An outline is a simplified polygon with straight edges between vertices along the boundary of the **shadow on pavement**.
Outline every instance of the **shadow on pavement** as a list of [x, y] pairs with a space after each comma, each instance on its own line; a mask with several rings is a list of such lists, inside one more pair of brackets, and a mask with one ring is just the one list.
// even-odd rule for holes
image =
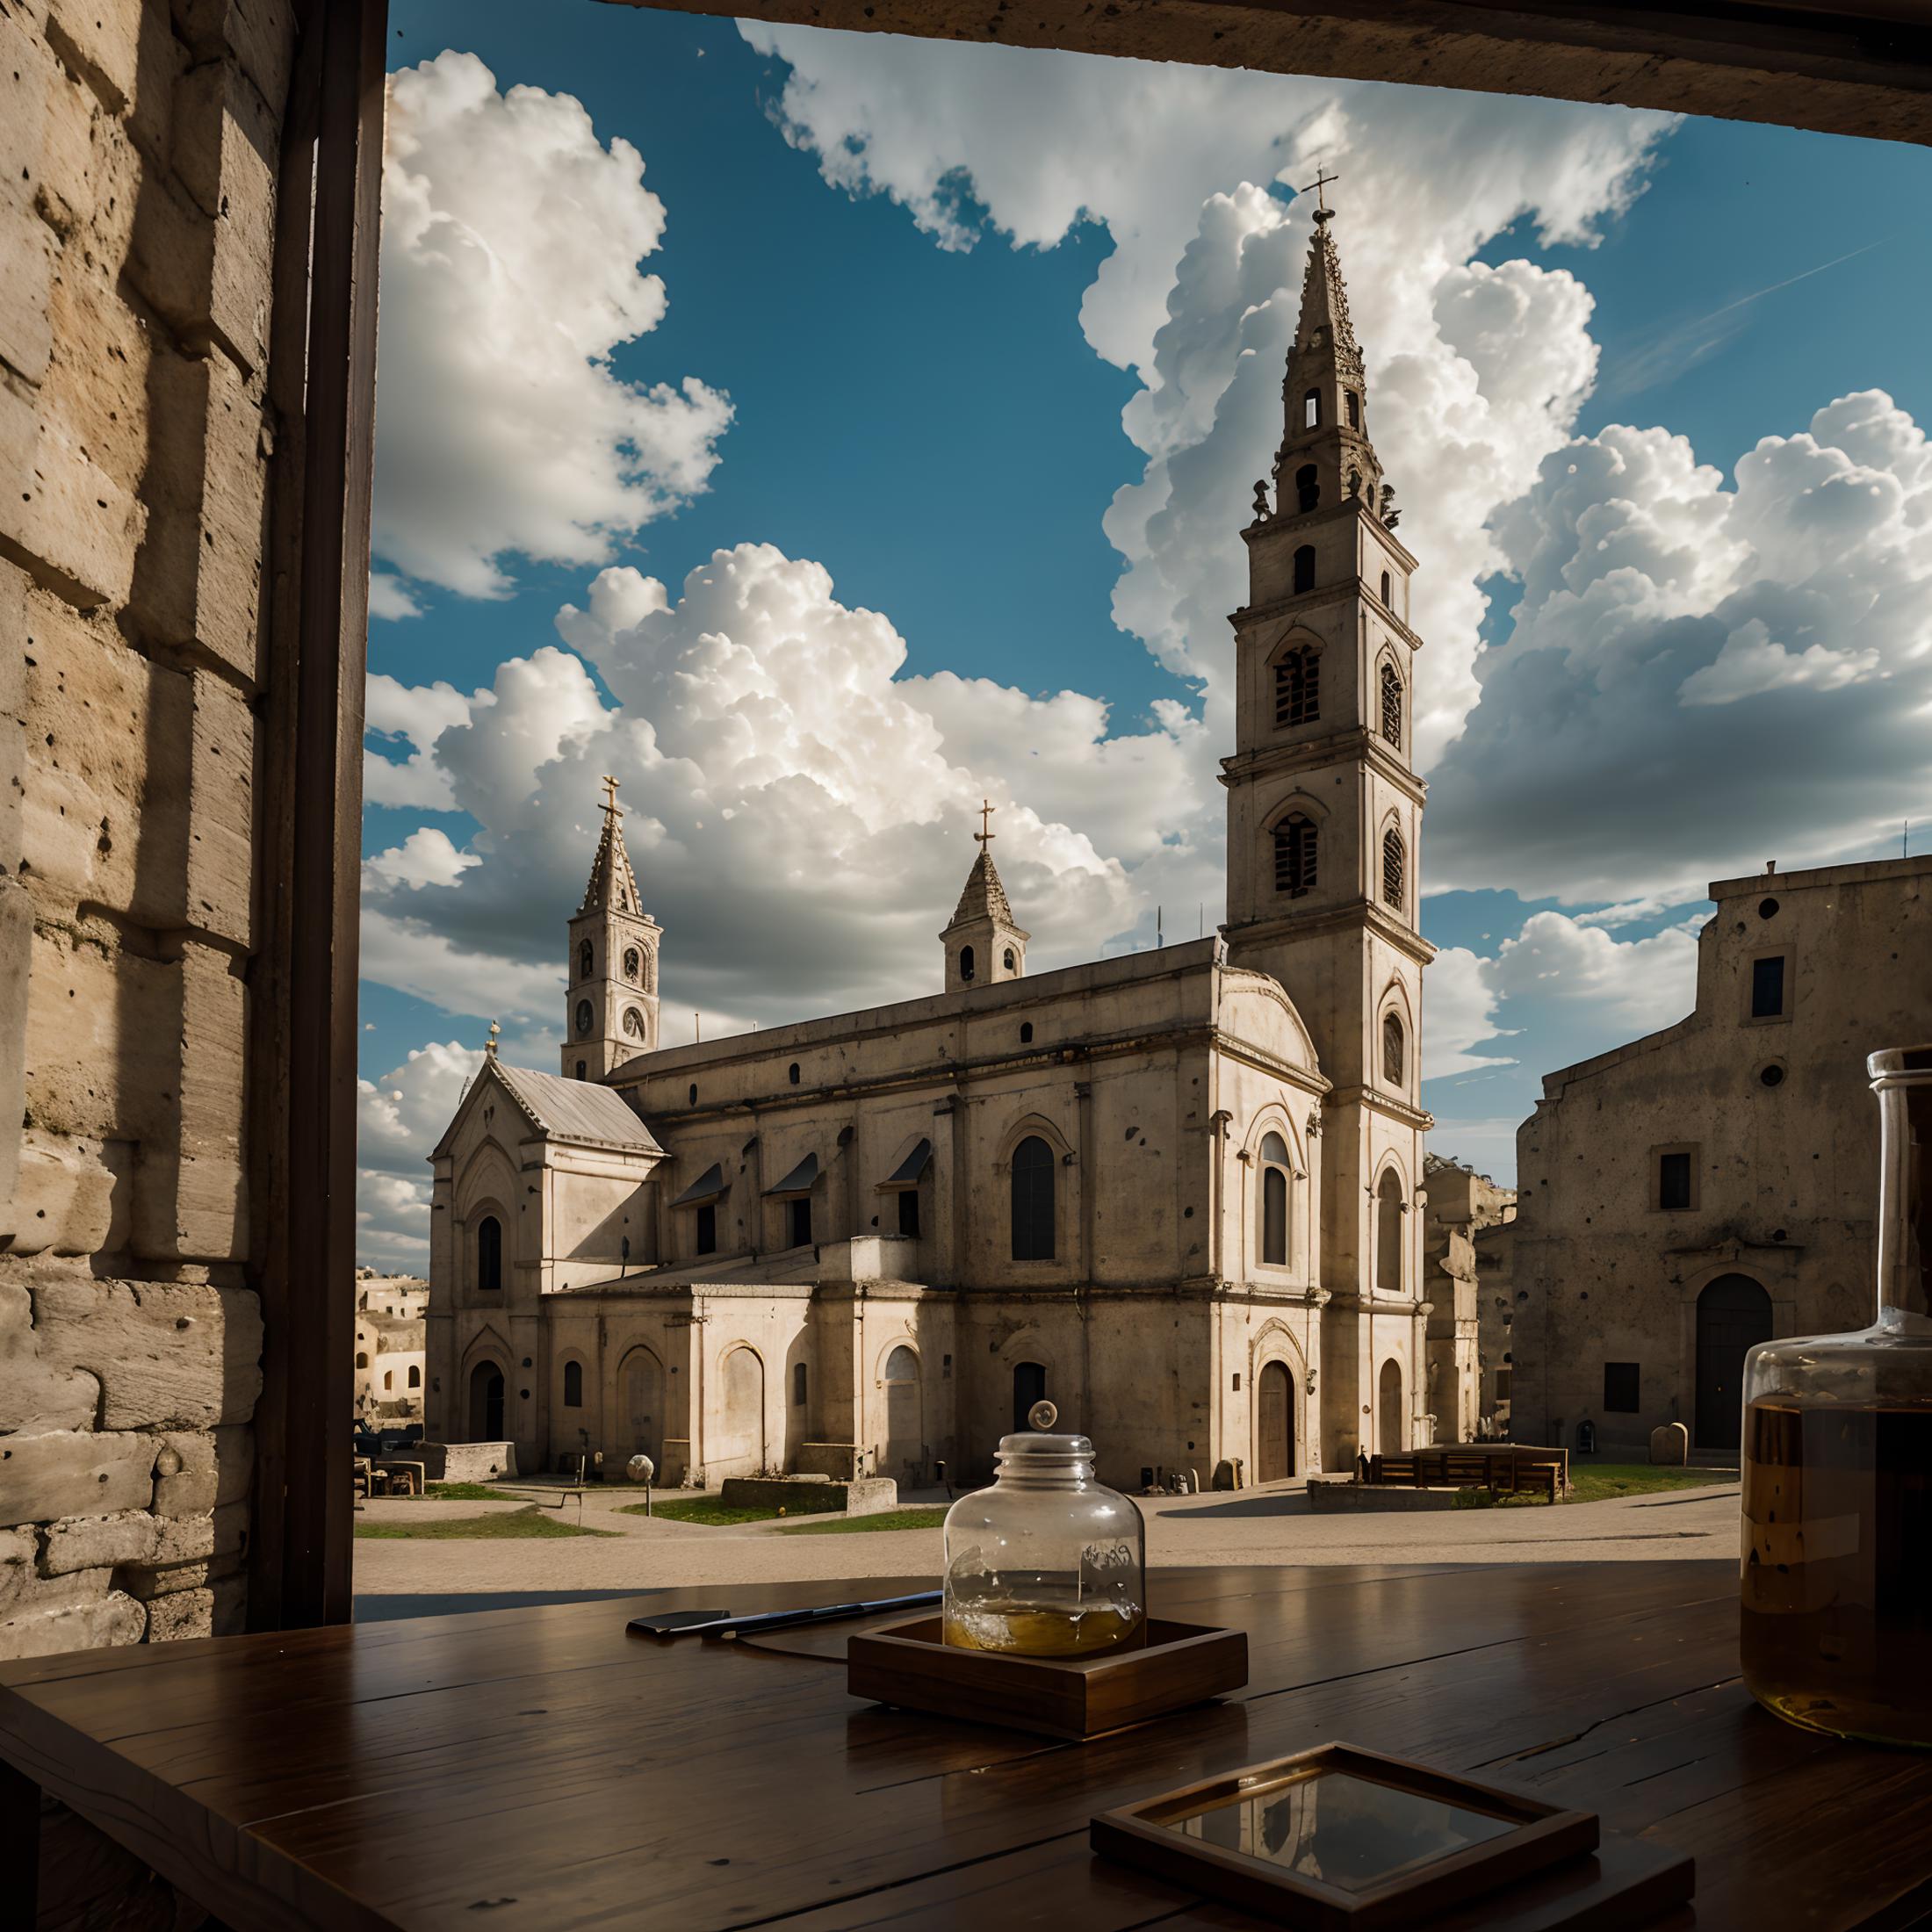
[[1158, 1514], [1164, 1519], [1202, 1518], [1219, 1519], [1233, 1517], [1301, 1516], [1311, 1513], [1306, 1491], [1298, 1489], [1291, 1492], [1237, 1496], [1228, 1501], [1197, 1508], [1162, 1510]]

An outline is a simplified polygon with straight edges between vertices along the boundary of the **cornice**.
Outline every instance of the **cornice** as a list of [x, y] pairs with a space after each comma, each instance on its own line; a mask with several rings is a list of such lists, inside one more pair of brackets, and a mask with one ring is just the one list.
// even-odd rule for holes
[[1287, 772], [1314, 769], [1352, 761], [1365, 763], [1410, 799], [1419, 810], [1425, 804], [1428, 786], [1395, 756], [1378, 732], [1359, 724], [1316, 738], [1267, 745], [1240, 751], [1222, 759], [1219, 780], [1225, 786]]

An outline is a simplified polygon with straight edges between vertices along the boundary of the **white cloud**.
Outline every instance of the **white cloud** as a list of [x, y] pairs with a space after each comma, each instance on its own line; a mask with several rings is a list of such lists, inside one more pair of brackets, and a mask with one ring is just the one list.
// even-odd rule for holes
[[558, 963], [553, 967], [485, 949], [467, 934], [459, 939], [428, 918], [394, 913], [365, 901], [360, 923], [360, 975], [364, 979], [402, 991], [449, 1013], [487, 1019], [503, 1015], [528, 1015], [554, 1007], [561, 1021], [564, 990], [561, 939], [553, 944]]
[[1531, 1009], [1560, 1003], [1588, 1011], [1592, 1027], [1611, 1030], [1619, 1037], [1655, 1030], [1687, 1015], [1695, 1003], [1698, 919], [1634, 941], [1618, 941], [1602, 928], [1587, 926], [1556, 911], [1532, 913], [1516, 938], [1503, 941], [1495, 960], [1483, 962], [1484, 986], [1517, 1017], [1527, 1019]]
[[465, 1089], [484, 1058], [482, 1052], [455, 1042], [431, 1042], [409, 1053], [405, 1063], [378, 1081], [358, 1080], [357, 1261], [362, 1264], [427, 1272], [430, 1194], [428, 1157], [452, 1117]]
[[1425, 974], [1423, 1037], [1423, 1078], [1435, 1079], [1514, 1063], [1512, 1056], [1476, 1054], [1472, 1049], [1507, 1034], [1496, 1019], [1500, 997], [1489, 980], [1491, 963], [1465, 948], [1443, 948]]
[[459, 850], [441, 829], [423, 826], [408, 835], [401, 845], [386, 849], [366, 861], [364, 891], [399, 885], [415, 891], [428, 884], [453, 885], [465, 870], [481, 862], [478, 855]]
[[364, 752], [364, 799], [370, 804], [449, 809], [454, 804], [446, 774], [434, 764], [430, 753], [438, 735], [454, 724], [467, 724], [473, 704], [494, 703], [494, 694], [482, 691], [466, 698], [444, 681], [424, 686], [406, 686], [387, 674], [378, 673], [368, 677], [365, 688], [365, 732], [371, 736], [407, 741], [412, 753], [406, 761], [390, 760], [371, 748]]
[[1496, 519], [1497, 535], [1524, 588], [1510, 640], [1484, 658], [1481, 702], [1434, 775], [1430, 818], [1434, 884], [1507, 884], [1526, 898], [1684, 900], [1705, 881], [1757, 869], [1771, 854], [1790, 869], [1864, 850], [1921, 807], [1932, 770], [1932, 657], [1925, 614], [1932, 580], [1932, 461], [1922, 430], [1887, 396], [1875, 390], [1840, 399], [1815, 413], [1806, 431], [1764, 439], [1736, 465], [1734, 487], [1666, 432], [1612, 426], [1547, 457], [1534, 487]]
[[423, 614], [421, 604], [402, 580], [393, 573], [378, 571], [371, 573], [369, 583], [369, 615], [373, 619], [395, 621], [415, 617]]
[[[612, 350], [655, 329], [667, 310], [665, 285], [637, 265], [659, 248], [666, 221], [662, 201], [643, 185], [644, 160], [627, 141], [601, 144], [588, 113], [575, 98], [523, 85], [499, 93], [494, 75], [475, 55], [451, 51], [391, 76], [384, 177], [382, 329], [373, 549], [404, 575], [477, 597], [507, 593], [506, 555], [588, 566], [608, 559], [616, 541], [704, 488], [732, 412], [725, 396], [693, 378], [647, 385], [623, 380], [609, 365]], [[378, 616], [409, 616], [415, 601], [395, 578], [378, 575], [371, 588]]]

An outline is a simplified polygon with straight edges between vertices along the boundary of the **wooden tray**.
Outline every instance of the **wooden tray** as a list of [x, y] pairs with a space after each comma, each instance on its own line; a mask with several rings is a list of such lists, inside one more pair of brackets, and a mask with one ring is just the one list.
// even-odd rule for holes
[[1149, 1618], [1144, 1645], [1085, 1656], [1038, 1658], [950, 1647], [942, 1643], [941, 1618], [932, 1615], [851, 1638], [847, 1650], [847, 1692], [877, 1702], [1079, 1741], [1165, 1714], [1244, 1685], [1248, 1676], [1247, 1636], [1240, 1630]]

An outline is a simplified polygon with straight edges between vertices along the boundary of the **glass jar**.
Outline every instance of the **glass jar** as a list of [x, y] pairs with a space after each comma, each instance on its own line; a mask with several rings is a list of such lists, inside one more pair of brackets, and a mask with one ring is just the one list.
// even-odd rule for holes
[[1875, 1324], [1856, 1333], [1768, 1341], [1750, 1351], [1744, 1369], [1741, 1662], [1746, 1683], [1762, 1705], [1793, 1723], [1842, 1736], [1932, 1748], [1932, 1045], [1874, 1053], [1867, 1064], [1880, 1104], [1882, 1139], [1878, 1236], [1878, 1308]]
[[1144, 1523], [1133, 1502], [1094, 1481], [1094, 1446], [1082, 1435], [1016, 1433], [1000, 1438], [993, 1484], [957, 1499], [944, 1521], [944, 1641], [955, 1647], [1037, 1656], [1084, 1654], [1138, 1644], [1145, 1630]]

